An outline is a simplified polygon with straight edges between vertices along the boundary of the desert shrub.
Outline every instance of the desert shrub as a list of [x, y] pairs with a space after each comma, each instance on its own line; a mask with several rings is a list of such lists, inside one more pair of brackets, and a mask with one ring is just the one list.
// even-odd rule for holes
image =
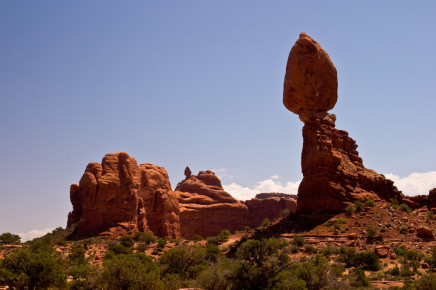
[[328, 257], [332, 255], [333, 254], [334, 254], [338, 253], [338, 249], [334, 247], [329, 243], [328, 243], [326, 248], [324, 248], [320, 249], [320, 254], [325, 255], [323, 256]]
[[0, 245], [4, 245], [7, 244], [12, 245], [19, 244], [21, 243], [21, 239], [19, 235], [8, 233], [10, 232], [7, 232], [0, 235]]
[[162, 254], [159, 261], [162, 267], [163, 273], [178, 274], [182, 277], [186, 278], [188, 277], [192, 278], [196, 276], [197, 272], [200, 270], [198, 266], [205, 261], [206, 255], [205, 249], [197, 246], [191, 246], [183, 245], [169, 250]]
[[139, 242], [136, 247], [137, 252], [141, 252], [142, 253], [146, 251], [149, 247], [145, 242]]
[[33, 252], [26, 249], [21, 249], [10, 254], [1, 261], [0, 274], [0, 282], [7, 285], [12, 289], [16, 288], [23, 289], [29, 289], [55, 287], [61, 288], [66, 286], [66, 275], [64, 267], [64, 262], [61, 257], [53, 252], [37, 251]]
[[168, 240], [167, 239], [159, 238], [157, 242], [157, 247], [160, 248], [164, 248], [167, 243]]
[[71, 267], [68, 271], [68, 275], [71, 280], [69, 283], [69, 289], [75, 289], [88, 290], [97, 289], [101, 288], [99, 284], [99, 278], [101, 274], [101, 270], [100, 267], [87, 264], [82, 264]]
[[290, 249], [291, 253], [295, 254], [299, 252], [300, 247], [294, 244], [293, 244]]
[[434, 247], [431, 255], [425, 257], [425, 262], [429, 264], [429, 265], [432, 269], [436, 269], [436, 247]]
[[366, 236], [368, 240], [373, 240], [376, 236], [377, 232], [376, 228], [372, 227], [374, 226], [368, 225], [366, 231]]
[[357, 200], [354, 202], [355, 207], [357, 212], [359, 212], [363, 210], [364, 204], [361, 202], [363, 201]]
[[424, 256], [415, 250], [408, 250], [404, 248], [400, 247], [396, 247], [394, 250], [394, 253], [398, 256], [404, 257], [405, 261], [420, 261], [422, 258]]
[[351, 282], [350, 284], [351, 286], [356, 288], [361, 287], [367, 287], [369, 286], [369, 282], [368, 279], [365, 274], [364, 270], [361, 268], [356, 268], [352, 273]]
[[345, 207], [345, 213], [350, 216], [356, 211], [356, 208], [352, 205], [347, 205], [349, 206]]
[[333, 223], [333, 227], [334, 229], [339, 231], [341, 232], [345, 232], [345, 228], [342, 225], [346, 223], [347, 221], [347, 219], [343, 217], [340, 218], [339, 218]]
[[231, 234], [229, 230], [225, 229], [223, 230], [222, 230], [218, 236], [217, 236], [219, 244], [220, 243], [222, 243], [228, 240], [228, 239]]
[[360, 267], [363, 269], [368, 270], [375, 271], [379, 270], [380, 266], [380, 260], [378, 256], [373, 252], [365, 252], [357, 253], [355, 248], [348, 248], [344, 247], [340, 249], [340, 253], [336, 259], [339, 262], [345, 263], [347, 267]]
[[386, 271], [386, 273], [391, 275], [394, 276], [399, 276], [400, 274], [400, 268], [399, 270], [398, 265], [395, 265], [395, 267], [390, 269]]
[[435, 219], [435, 215], [433, 211], [428, 211], [427, 214], [427, 219], [431, 220]]
[[211, 289], [211, 290], [226, 289], [234, 289], [233, 282], [235, 275], [240, 264], [236, 261], [225, 257], [221, 257], [216, 263], [211, 264], [202, 271], [199, 274], [196, 280], [198, 284], [201, 288], [206, 290]]
[[193, 238], [194, 241], [200, 241], [204, 239], [202, 236], [198, 235], [194, 235]]
[[271, 225], [270, 224], [270, 220], [267, 218], [266, 218], [262, 221], [261, 226], [264, 227]]
[[155, 237], [153, 233], [149, 232], [137, 232], [134, 237], [133, 239], [136, 241], [141, 242], [145, 242], [143, 243], [149, 244], [155, 242], [156, 242], [157, 238]]
[[366, 205], [370, 207], [374, 207], [375, 205], [375, 204], [374, 200], [370, 199], [368, 199], [365, 203]]
[[285, 248], [289, 243], [283, 240], [280, 240], [276, 238], [268, 238], [270, 239], [254, 240], [249, 240], [243, 243], [236, 251], [236, 256], [240, 261], [240, 266], [236, 269], [235, 280], [235, 288], [238, 289], [265, 289], [273, 288], [275, 283], [275, 277], [282, 271], [286, 269], [290, 261]]
[[402, 234], [407, 234], [408, 232], [408, 227], [404, 225], [402, 225], [401, 227], [400, 225], [399, 232]]
[[163, 289], [163, 284], [160, 280], [160, 273], [158, 265], [152, 261], [151, 257], [149, 257], [142, 253], [140, 254], [119, 255], [109, 260], [105, 260], [103, 266], [104, 266], [101, 277], [101, 284], [104, 289]]
[[216, 244], [208, 243], [206, 246], [206, 248], [205, 259], [211, 262], [217, 262], [218, 258], [223, 255], [221, 251], [217, 245]]
[[125, 247], [129, 248], [133, 247], [134, 243], [134, 239], [130, 236], [124, 236], [119, 239], [121, 245], [123, 245]]
[[75, 244], [73, 245], [72, 245], [68, 258], [73, 265], [79, 265], [84, 264], [87, 262], [85, 256], [86, 251], [82, 244]]
[[207, 237], [206, 239], [208, 244], [213, 244], [218, 245], [219, 243], [218, 238], [215, 236], [211, 237]]
[[407, 204], [400, 204], [400, 206], [401, 210], [402, 210], [407, 213], [410, 213], [411, 211], [411, 210]]
[[304, 244], [305, 238], [302, 236], [293, 236], [293, 245], [295, 245], [299, 247], [302, 247]]
[[316, 253], [316, 248], [314, 246], [310, 245], [306, 245], [304, 248], [307, 253]]
[[245, 226], [244, 228], [245, 232], [250, 232], [251, 231], [251, 227], [249, 226]]
[[291, 212], [290, 209], [287, 208], [287, 209], [282, 210], [281, 216], [282, 215], [284, 217], [285, 217], [289, 216]]
[[357, 267], [361, 267], [366, 270], [375, 271], [379, 270], [380, 268], [380, 259], [376, 253], [372, 252], [362, 252], [356, 254], [353, 259], [353, 266]]
[[414, 285], [416, 289], [425, 290], [432, 290], [436, 289], [436, 273], [430, 273], [432, 274], [424, 275], [419, 279], [415, 281]]

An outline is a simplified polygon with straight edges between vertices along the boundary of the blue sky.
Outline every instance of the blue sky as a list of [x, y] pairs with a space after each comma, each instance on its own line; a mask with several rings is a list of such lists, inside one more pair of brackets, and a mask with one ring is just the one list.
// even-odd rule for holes
[[436, 46], [436, 4], [430, 1], [224, 1], [41, 1], [0, 1], [0, 232], [24, 233], [33, 230], [64, 226], [70, 209], [69, 184], [78, 182], [88, 162], [100, 161], [106, 153], [126, 151], [140, 163], [153, 163], [167, 168], [173, 187], [182, 179], [185, 166], [189, 165], [193, 172], [210, 169], [216, 170], [227, 190], [242, 199], [264, 190], [295, 191], [301, 178], [300, 158], [302, 142], [301, 120], [282, 106], [282, 86], [288, 54], [299, 33], [304, 31], [320, 43], [329, 54], [338, 71], [339, 95], [336, 107], [331, 111], [337, 115], [337, 128], [347, 130], [356, 141], [365, 166], [388, 175], [408, 194], [426, 192], [436, 186], [435, 124], [436, 120], [436, 58], [433, 53]]

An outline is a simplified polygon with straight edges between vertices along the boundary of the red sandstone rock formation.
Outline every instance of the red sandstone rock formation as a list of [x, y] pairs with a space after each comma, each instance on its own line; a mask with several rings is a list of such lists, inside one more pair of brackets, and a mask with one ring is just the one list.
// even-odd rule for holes
[[289, 54], [284, 84], [283, 102], [287, 109], [297, 114], [305, 124], [303, 128], [303, 147], [301, 164], [304, 177], [299, 187], [298, 194], [297, 213], [318, 215], [327, 214], [332, 214], [342, 211], [346, 205], [357, 199], [365, 200], [369, 198], [376, 199], [381, 198], [386, 199], [395, 198], [401, 201], [403, 197], [402, 193], [394, 186], [392, 181], [370, 169], [365, 168], [361, 159], [358, 155], [356, 142], [348, 136], [348, 132], [334, 128], [336, 116], [326, 113], [333, 108], [337, 100], [337, 77], [336, 70], [328, 55], [319, 44], [308, 36], [302, 33]]
[[301, 33], [299, 38], [291, 49], [288, 59], [284, 84], [283, 102], [286, 108], [296, 114], [303, 118], [308, 114], [310, 115], [317, 112], [325, 112], [333, 108], [337, 100], [337, 74], [336, 69], [328, 55], [317, 42], [304, 33]]
[[289, 209], [294, 212], [295, 210], [295, 200], [288, 198], [278, 198], [254, 199], [244, 202], [236, 200], [228, 193], [223, 188], [219, 179], [213, 172], [209, 171], [200, 171], [198, 175], [187, 175], [187, 178], [178, 184], [175, 190], [179, 195], [181, 233], [182, 237], [191, 238], [196, 234], [200, 235], [204, 237], [217, 235], [222, 229], [227, 229], [233, 232], [236, 230], [242, 230], [247, 225], [251, 227], [260, 225], [263, 219], [268, 218], [272, 220], [280, 216], [284, 209]]
[[134, 231], [144, 231], [151, 230], [157, 234], [165, 237], [176, 238], [180, 236], [178, 217], [178, 201], [176, 196], [172, 193], [167, 174], [165, 169], [149, 164], [145, 164], [138, 166], [136, 160], [125, 153], [114, 153], [105, 155], [101, 164], [93, 162], [88, 165], [78, 185], [71, 185], [70, 198], [73, 205], [73, 211], [69, 214], [67, 226], [77, 223], [75, 235], [80, 237], [98, 234], [117, 226], [124, 227]]

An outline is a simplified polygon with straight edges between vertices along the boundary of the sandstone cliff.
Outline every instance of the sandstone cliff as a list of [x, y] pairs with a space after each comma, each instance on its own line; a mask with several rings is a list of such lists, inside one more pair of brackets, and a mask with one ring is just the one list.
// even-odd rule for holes
[[227, 229], [233, 232], [236, 230], [242, 230], [246, 226], [254, 227], [260, 225], [263, 219], [268, 218], [272, 220], [280, 216], [284, 209], [288, 209], [294, 213], [296, 206], [295, 200], [288, 198], [279, 198], [275, 197], [264, 199], [254, 199], [244, 202], [237, 200], [224, 190], [219, 179], [213, 172], [209, 171], [200, 171], [198, 175], [186, 175], [186, 179], [178, 184], [175, 191], [179, 195], [180, 213], [181, 233], [182, 237], [189, 238], [196, 234], [200, 235], [204, 237], [216, 235], [223, 229]]
[[136, 160], [125, 153], [114, 153], [105, 155], [101, 164], [93, 162], [88, 165], [78, 185], [71, 185], [70, 198], [73, 205], [73, 211], [69, 214], [67, 225], [78, 224], [74, 235], [80, 237], [90, 236], [101, 233], [113, 227], [123, 227], [131, 231], [146, 231], [150, 230], [163, 237], [174, 238], [180, 237], [180, 233], [178, 217], [178, 200], [176, 196], [171, 190], [167, 174], [164, 168], [159, 167], [149, 164], [143, 164], [138, 166]]

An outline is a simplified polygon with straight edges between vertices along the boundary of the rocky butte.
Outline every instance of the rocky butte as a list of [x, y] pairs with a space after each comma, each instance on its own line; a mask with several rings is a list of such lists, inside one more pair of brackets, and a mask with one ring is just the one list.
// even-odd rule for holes
[[205, 237], [215, 235], [225, 228], [231, 231], [244, 229], [245, 226], [258, 226], [264, 218], [274, 219], [280, 216], [285, 209], [295, 212], [296, 202], [293, 198], [281, 197], [272, 197], [264, 199], [255, 198], [245, 202], [237, 200], [224, 190], [218, 177], [211, 171], [200, 171], [198, 175], [193, 175], [188, 167], [185, 170], [185, 179], [178, 184], [175, 191], [172, 190], [168, 175], [164, 168], [148, 163], [138, 165], [136, 160], [125, 152], [107, 154], [103, 159], [101, 164], [96, 162], [89, 163], [79, 183], [71, 185], [70, 192], [70, 199], [73, 206], [73, 211], [69, 213], [67, 226], [77, 225], [72, 235], [78, 238], [101, 234], [114, 235], [122, 235], [128, 232], [147, 231], [153, 232], [156, 236], [168, 238], [191, 238], [197, 234]]
[[389, 180], [385, 176], [365, 167], [362, 160], [359, 156], [356, 142], [348, 136], [346, 131], [335, 129], [336, 116], [327, 112], [335, 106], [337, 99], [337, 71], [326, 51], [314, 40], [305, 33], [301, 33], [299, 38], [293, 46], [289, 54], [284, 82], [283, 103], [286, 108], [297, 115], [304, 124], [303, 131], [303, 146], [301, 161], [303, 179], [299, 186], [297, 204], [297, 214], [315, 217], [327, 217], [343, 211], [346, 206], [355, 200], [380, 199], [388, 200], [393, 199], [406, 203], [414, 208], [426, 205], [430, 206], [430, 197], [406, 198], [394, 185], [393, 181]]

